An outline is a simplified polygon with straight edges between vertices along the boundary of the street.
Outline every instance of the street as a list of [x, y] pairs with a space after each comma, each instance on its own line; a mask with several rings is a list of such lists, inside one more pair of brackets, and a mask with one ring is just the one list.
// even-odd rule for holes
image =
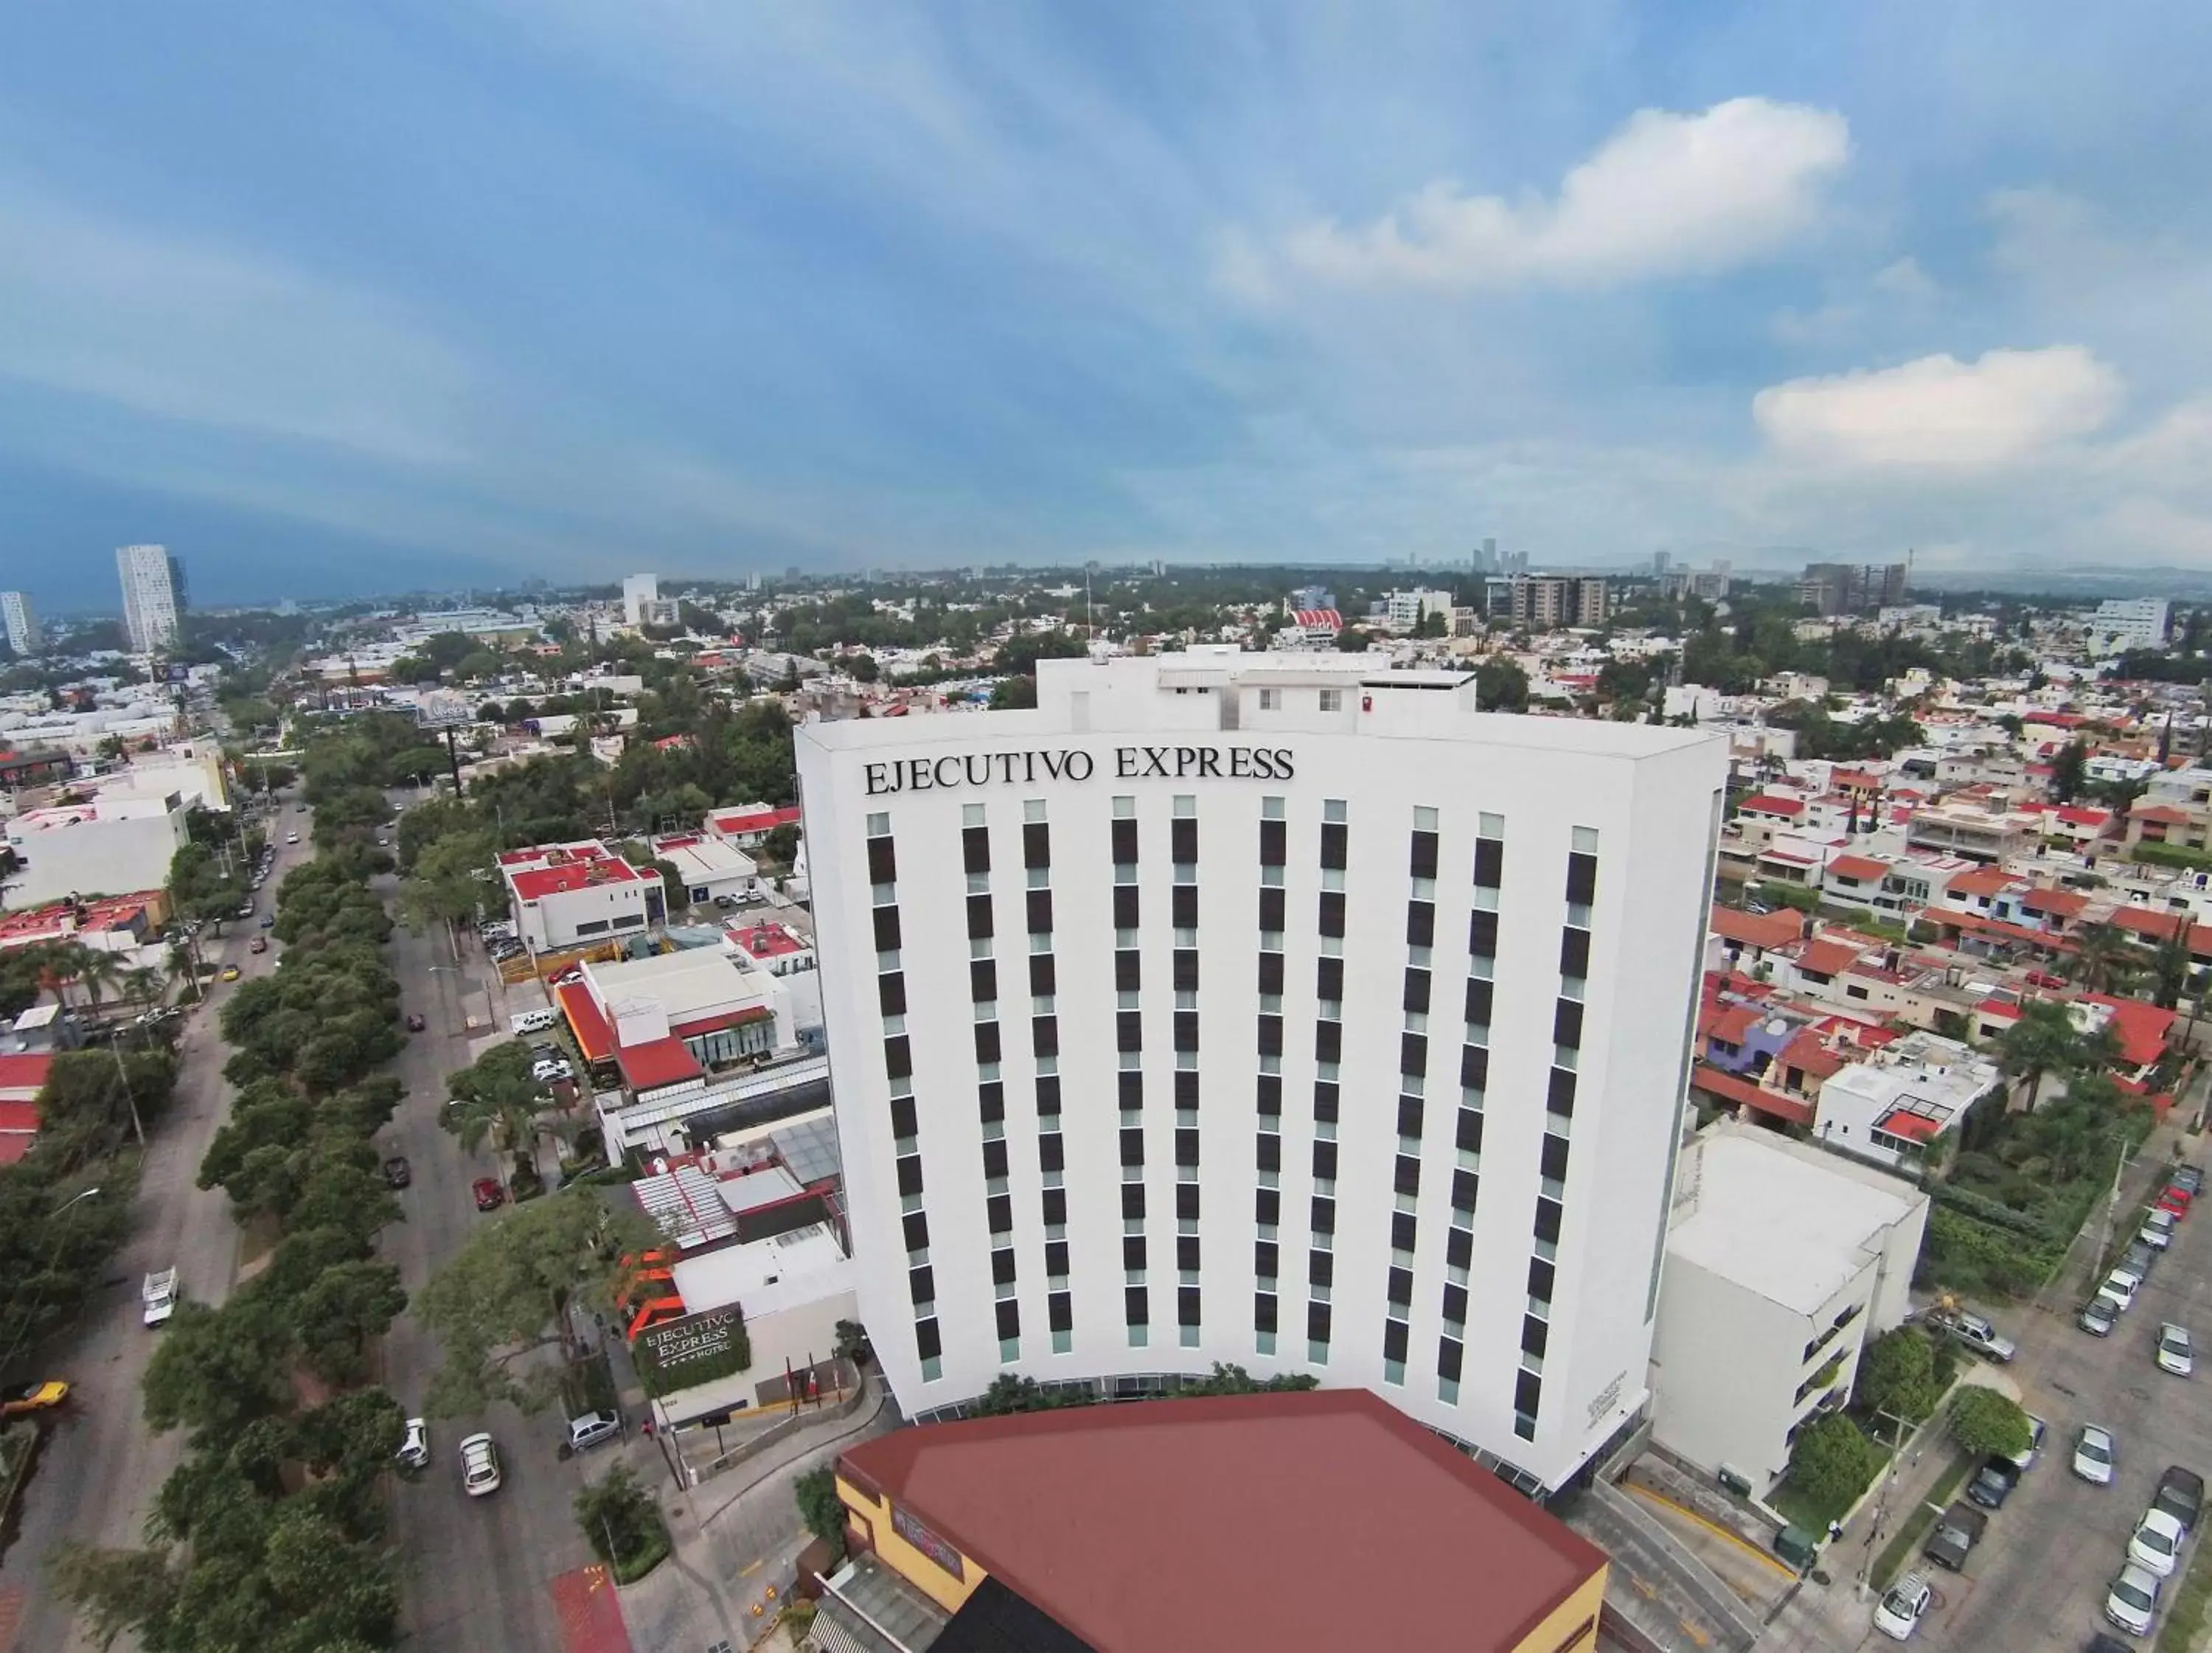
[[[179, 1079], [169, 1113], [150, 1130], [131, 1237], [112, 1268], [108, 1284], [77, 1327], [41, 1352], [51, 1370], [75, 1385], [70, 1406], [52, 1431], [23, 1499], [20, 1533], [0, 1561], [0, 1653], [92, 1647], [43, 1579], [44, 1559], [65, 1537], [119, 1548], [140, 1546], [152, 1498], [182, 1455], [182, 1434], [149, 1438], [141, 1414], [140, 1381], [158, 1336], [141, 1324], [137, 1287], [143, 1273], [175, 1265], [184, 1295], [219, 1305], [229, 1294], [237, 1268], [238, 1236], [224, 1191], [198, 1189], [194, 1180], [208, 1146], [228, 1113], [229, 1093], [220, 1075], [228, 1054], [216, 1024], [222, 1006], [237, 986], [209, 981], [206, 1004], [186, 1018], [178, 1045]], [[247, 945], [259, 929], [252, 921], [231, 923], [202, 956], [216, 966], [235, 964], [247, 979], [274, 968], [281, 949], [254, 956]], [[281, 842], [286, 831], [305, 832], [308, 817], [289, 812], [271, 819], [276, 863], [257, 903], [262, 915], [272, 912], [277, 882], [313, 851]], [[5, 1627], [11, 1607], [16, 1620], [12, 1644]]]

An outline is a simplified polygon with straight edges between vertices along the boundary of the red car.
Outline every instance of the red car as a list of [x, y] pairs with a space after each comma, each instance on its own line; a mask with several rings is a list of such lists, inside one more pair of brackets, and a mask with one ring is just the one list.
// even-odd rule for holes
[[2190, 1210], [2191, 1197], [2188, 1191], [2178, 1184], [2168, 1184], [2156, 1200], [2158, 1208], [2170, 1212], [2177, 1218], [2185, 1217]]
[[486, 1177], [476, 1180], [471, 1186], [477, 1208], [481, 1212], [489, 1212], [496, 1209], [505, 1202], [505, 1193], [498, 1180]]

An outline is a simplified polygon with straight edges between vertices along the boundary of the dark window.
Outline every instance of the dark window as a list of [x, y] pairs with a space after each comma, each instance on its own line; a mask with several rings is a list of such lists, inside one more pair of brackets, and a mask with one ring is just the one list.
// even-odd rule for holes
[[1036, 1016], [1032, 1019], [1032, 1037], [1035, 1054], [1041, 1057], [1057, 1057], [1060, 1049], [1056, 1016]]
[[1199, 1094], [1198, 1073], [1194, 1070], [1179, 1068], [1175, 1074], [1174, 1095], [1176, 1106], [1179, 1109], [1195, 1109], [1198, 1104]]
[[1556, 1200], [1540, 1198], [1535, 1203], [1534, 1232], [1537, 1238], [1548, 1243], [1556, 1243], [1559, 1236], [1564, 1207]]
[[[1447, 1243], [1446, 1261], [1452, 1267], [1465, 1268], [1472, 1264], [1472, 1231], [1468, 1229], [1455, 1227], [1447, 1231]], [[1447, 1287], [1447, 1292], [1455, 1288]]]
[[1431, 947], [1434, 941], [1435, 904], [1431, 902], [1408, 902], [1406, 933], [1407, 945], [1415, 947]]
[[1200, 984], [1199, 957], [1196, 948], [1176, 948], [1172, 955], [1172, 986], [1176, 992], [1196, 992]]
[[1200, 1188], [1196, 1183], [1177, 1183], [1176, 1189], [1175, 1205], [1176, 1216], [1179, 1220], [1197, 1220], [1200, 1216]]
[[1279, 1117], [1282, 1111], [1282, 1082], [1279, 1074], [1262, 1074], [1257, 1076], [1255, 1110], [1261, 1115]]
[[1146, 1266], [1147, 1256], [1146, 1237], [1139, 1235], [1129, 1235], [1123, 1237], [1124, 1269], [1144, 1269]]
[[1564, 1181], [1567, 1171], [1569, 1158], [1569, 1143], [1566, 1138], [1548, 1133], [1543, 1138], [1540, 1156], [1541, 1174], [1547, 1180]]
[[1143, 1102], [1142, 1073], [1135, 1070], [1121, 1070], [1118, 1075], [1117, 1086], [1119, 1106], [1127, 1109], [1140, 1108]]
[[884, 1042], [887, 1077], [896, 1079], [909, 1077], [913, 1072], [910, 1046], [908, 1036], [901, 1034], [886, 1038]]
[[1476, 1045], [1462, 1046], [1460, 1080], [1462, 1086], [1480, 1091], [1486, 1091], [1488, 1051], [1486, 1047]]
[[1411, 1251], [1414, 1249], [1417, 1236], [1417, 1223], [1413, 1213], [1407, 1212], [1393, 1212], [1391, 1225], [1391, 1243], [1393, 1250]]
[[1409, 1075], [1419, 1075], [1425, 1073], [1427, 1054], [1425, 1035], [1407, 1032], [1401, 1035], [1401, 1073]]
[[1065, 1291], [1051, 1293], [1048, 1298], [1048, 1328], [1054, 1332], [1064, 1333], [1072, 1330], [1072, 1295]]
[[1069, 1243], [1064, 1240], [1048, 1242], [1045, 1248], [1046, 1272], [1048, 1276], [1056, 1277], [1066, 1275], [1069, 1271]]
[[1262, 1015], [1257, 1018], [1258, 1052], [1261, 1056], [1279, 1057], [1284, 1052], [1284, 1018], [1275, 1015]]
[[1342, 870], [1347, 867], [1347, 826], [1341, 823], [1327, 823], [1321, 827], [1320, 864], [1324, 868]]
[[1112, 821], [1110, 827], [1113, 860], [1117, 864], [1130, 865], [1138, 861], [1138, 823], [1133, 818], [1118, 818]]
[[985, 1140], [982, 1145], [984, 1167], [988, 1178], [1006, 1178], [1008, 1175], [1008, 1160], [1007, 1144], [1003, 1138]]
[[1194, 817], [1176, 817], [1170, 822], [1170, 860], [1176, 864], [1189, 864], [1198, 860], [1198, 821]]
[[1177, 1299], [1179, 1325], [1195, 1327], [1200, 1323], [1200, 1289], [1194, 1286], [1178, 1287]]
[[933, 1270], [930, 1266], [925, 1265], [909, 1269], [910, 1299], [915, 1305], [934, 1302]]
[[1042, 822], [1026, 822], [1023, 828], [1024, 866], [1028, 869], [1048, 868], [1051, 863], [1049, 830], [1048, 824]]
[[1521, 1347], [1525, 1353], [1542, 1358], [1547, 1352], [1548, 1327], [1546, 1322], [1533, 1316], [1524, 1316], [1521, 1340]]
[[1469, 951], [1474, 957], [1488, 958], [1496, 957], [1498, 926], [1497, 913], [1477, 910], [1470, 915]]
[[895, 853], [893, 841], [885, 836], [867, 839], [867, 856], [870, 881], [872, 885], [894, 883], [896, 878]]
[[941, 1355], [941, 1343], [938, 1322], [933, 1316], [918, 1322], [915, 1328], [918, 1355], [923, 1361], [937, 1358]]
[[1199, 1133], [1195, 1128], [1184, 1127], [1176, 1129], [1175, 1135], [1176, 1164], [1179, 1166], [1196, 1166], [1199, 1163]]
[[1142, 1219], [1146, 1214], [1145, 1185], [1140, 1182], [1124, 1182], [1121, 1186], [1121, 1199], [1122, 1214], [1125, 1219]]
[[1474, 870], [1474, 882], [1479, 886], [1495, 889], [1502, 885], [1503, 842], [1499, 840], [1484, 838], [1476, 841]]
[[1464, 1016], [1467, 1022], [1480, 1026], [1487, 1026], [1491, 1022], [1494, 999], [1493, 983], [1486, 980], [1470, 978], [1467, 984]]
[[994, 960], [981, 959], [969, 961], [971, 1000], [978, 1004], [995, 1002], [998, 997], [996, 965]]
[[1324, 891], [1319, 896], [1318, 910], [1318, 928], [1321, 934], [1327, 937], [1341, 939], [1345, 933], [1346, 901], [1342, 891]]
[[1398, 1099], [1397, 1119], [1397, 1130], [1400, 1136], [1418, 1138], [1423, 1133], [1424, 1108], [1422, 1098], [1401, 1095]]
[[1565, 898], [1571, 904], [1588, 906], [1594, 902], [1597, 862], [1595, 855], [1577, 853], [1569, 855]]
[[1418, 1194], [1420, 1174], [1420, 1162], [1416, 1156], [1401, 1154], [1395, 1157], [1394, 1170], [1394, 1188], [1396, 1193], [1409, 1195]]
[[1278, 1275], [1279, 1261], [1279, 1248], [1276, 1242], [1259, 1240], [1255, 1245], [1255, 1271], [1256, 1276], [1265, 1279], [1273, 1279]]
[[1324, 1287], [1333, 1285], [1334, 1252], [1316, 1249], [1310, 1251], [1309, 1277], [1312, 1285]]
[[1325, 1020], [1316, 1024], [1316, 1060], [1322, 1062], [1335, 1063], [1341, 1060], [1342, 1024], [1337, 1021]]
[[1383, 1351], [1386, 1360], [1402, 1364], [1407, 1356], [1409, 1331], [1405, 1322], [1395, 1320], [1386, 1320], [1383, 1343]]
[[994, 933], [991, 898], [987, 893], [968, 896], [966, 902], [968, 934], [970, 940], [989, 939]]
[[1402, 1008], [1408, 1012], [1425, 1014], [1430, 1007], [1431, 979], [1430, 971], [1422, 969], [1410, 968], [1405, 971], [1402, 1000]]
[[1257, 989], [1262, 994], [1279, 995], [1284, 992], [1285, 975], [1285, 956], [1279, 952], [1267, 951], [1258, 954]]
[[1453, 1174], [1451, 1202], [1455, 1210], [1472, 1211], [1475, 1205], [1478, 1189], [1478, 1175], [1473, 1170], [1455, 1169]]
[[1582, 1033], [1583, 1006], [1572, 1000], [1560, 1000], [1556, 1002], [1553, 1028], [1553, 1042], [1570, 1049], [1578, 1048]]
[[1180, 1052], [1195, 1052], [1199, 1047], [1199, 1018], [1196, 1011], [1177, 1011], [1173, 1013], [1173, 1048]]
[[1141, 986], [1140, 954], [1136, 949], [1120, 949], [1115, 954], [1116, 992], [1138, 992]]
[[1141, 1127], [1131, 1127], [1120, 1129], [1121, 1163], [1126, 1167], [1140, 1167], [1145, 1163], [1144, 1148], [1144, 1133]]
[[970, 874], [987, 873], [990, 869], [989, 841], [988, 829], [982, 826], [970, 826], [963, 829], [963, 871]]
[[1002, 1058], [1000, 1024], [995, 1021], [974, 1024], [974, 1041], [976, 1060], [979, 1065], [999, 1063]]
[[872, 917], [875, 946], [878, 952], [897, 951], [901, 945], [901, 931], [898, 909], [895, 905], [872, 909]]
[[1277, 1311], [1278, 1299], [1274, 1295], [1262, 1292], [1255, 1294], [1255, 1329], [1258, 1332], [1273, 1334], [1278, 1328]]
[[1028, 929], [1031, 934], [1049, 933], [1054, 929], [1052, 893], [1049, 890], [1032, 890], [1025, 892]]
[[1133, 930], [1139, 927], [1139, 890], [1133, 885], [1115, 885], [1113, 891], [1114, 925], [1117, 930]]
[[1334, 1200], [1330, 1196], [1315, 1196], [1310, 1202], [1310, 1226], [1316, 1234], [1334, 1234]]
[[1560, 952], [1560, 974], [1569, 978], [1583, 978], [1589, 975], [1590, 934], [1587, 930], [1570, 927], [1563, 929]]
[[1125, 1316], [1127, 1323], [1132, 1326], [1142, 1326], [1149, 1323], [1147, 1290], [1142, 1286], [1125, 1287]]
[[1455, 1146], [1459, 1150], [1480, 1153], [1482, 1146], [1484, 1114], [1477, 1109], [1463, 1109], [1457, 1111]]
[[1393, 1267], [1389, 1270], [1386, 1284], [1386, 1295], [1390, 1303], [1401, 1305], [1410, 1303], [1413, 1282], [1412, 1270], [1403, 1267]]
[[1016, 1255], [1011, 1248], [1001, 1248], [992, 1251], [992, 1277], [994, 1284], [1007, 1284], [1014, 1282], [1017, 1278]]
[[1516, 1376], [1515, 1403], [1516, 1413], [1533, 1418], [1538, 1413], [1540, 1391], [1540, 1381], [1533, 1374], [1522, 1370]]
[[1550, 1071], [1547, 1086], [1547, 1105], [1548, 1112], [1571, 1119], [1576, 1096], [1577, 1077], [1572, 1071], [1554, 1067]]
[[1171, 890], [1170, 916], [1173, 927], [1179, 929], [1193, 929], [1198, 926], [1198, 887], [1194, 884], [1174, 886]]
[[1409, 873], [1412, 878], [1434, 879], [1437, 874], [1438, 854], [1438, 836], [1435, 831], [1416, 830], [1410, 836]]
[[898, 1191], [903, 1196], [920, 1195], [922, 1191], [921, 1162], [918, 1155], [907, 1155], [898, 1158], [896, 1163]]
[[1005, 1119], [1004, 1085], [1001, 1081], [986, 1081], [978, 1085], [980, 1116], [986, 1122], [1001, 1121]]
[[1317, 1178], [1334, 1179], [1337, 1173], [1338, 1156], [1338, 1145], [1332, 1141], [1320, 1141], [1313, 1144], [1313, 1175]]
[[1281, 1166], [1281, 1139], [1279, 1134], [1270, 1133], [1259, 1134], [1256, 1138], [1256, 1164], [1259, 1170], [1265, 1172], [1279, 1172]]
[[1065, 1170], [1064, 1138], [1060, 1132], [1041, 1133], [1039, 1140], [1041, 1170], [1047, 1172], [1060, 1172]]
[[1261, 865], [1278, 866], [1286, 865], [1286, 823], [1281, 821], [1262, 820], [1260, 824], [1260, 860]]
[[920, 1212], [903, 1213], [901, 1220], [907, 1249], [911, 1252], [927, 1249], [929, 1243], [926, 1213]]
[[882, 1014], [886, 1017], [903, 1015], [906, 1012], [907, 1003], [902, 972], [890, 972], [878, 976], [879, 1007]]
[[1129, 1052], [1140, 1050], [1142, 1047], [1142, 1019], [1140, 1012], [1131, 1010], [1116, 1012], [1117, 1050]]
[[1196, 1272], [1200, 1267], [1200, 1248], [1199, 1236], [1179, 1236], [1176, 1243], [1178, 1270]]
[[1056, 968], [1054, 956], [1049, 953], [1030, 955], [1029, 961], [1030, 988], [1033, 995], [1051, 996], [1056, 993]]
[[1464, 1325], [1468, 1304], [1468, 1292], [1466, 1287], [1455, 1284], [1447, 1284], [1443, 1295], [1442, 1311], [1443, 1320]]
[[1010, 1233], [1012, 1228], [1012, 1200], [1009, 1194], [994, 1194], [987, 1196], [987, 1226], [993, 1234]]
[[1255, 1223], [1276, 1226], [1279, 1222], [1280, 1203], [1279, 1191], [1275, 1189], [1260, 1189], [1255, 1191]]
[[1285, 891], [1280, 888], [1262, 888], [1260, 893], [1260, 931], [1279, 933], [1285, 927]]
[[1065, 1188], [1047, 1188], [1042, 1194], [1042, 1212], [1044, 1222], [1048, 1225], [1061, 1225], [1066, 1222], [1066, 1196]]
[[1309, 1340], [1324, 1345], [1328, 1343], [1331, 1322], [1330, 1306], [1325, 1304], [1310, 1303], [1308, 1306], [1307, 1326]]
[[1456, 1383], [1461, 1376], [1463, 1345], [1452, 1339], [1446, 1338], [1439, 1340], [1437, 1374], [1441, 1378]]
[[1019, 1308], [1018, 1301], [1011, 1298], [994, 1304], [994, 1315], [998, 1335], [1001, 1340], [1018, 1338], [1019, 1334]]
[[1316, 1083], [1314, 1092], [1314, 1116], [1316, 1121], [1336, 1122], [1339, 1118], [1340, 1091], [1338, 1085], [1332, 1081], [1322, 1080]]
[[1316, 997], [1325, 1000], [1340, 1000], [1343, 996], [1343, 960], [1340, 957], [1322, 957], [1317, 961], [1316, 977]]

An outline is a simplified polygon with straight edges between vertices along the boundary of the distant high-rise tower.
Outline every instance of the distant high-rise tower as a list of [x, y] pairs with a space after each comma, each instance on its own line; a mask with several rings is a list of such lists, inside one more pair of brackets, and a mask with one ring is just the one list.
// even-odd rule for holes
[[651, 574], [640, 574], [626, 576], [622, 583], [625, 623], [634, 627], [647, 623], [646, 606], [659, 601], [657, 575]]
[[17, 657], [27, 657], [40, 653], [42, 641], [30, 599], [26, 593], [14, 591], [0, 592], [0, 623], [3, 623], [9, 650]]
[[159, 544], [118, 547], [116, 555], [129, 646], [135, 653], [151, 653], [175, 641], [188, 602], [183, 566]]

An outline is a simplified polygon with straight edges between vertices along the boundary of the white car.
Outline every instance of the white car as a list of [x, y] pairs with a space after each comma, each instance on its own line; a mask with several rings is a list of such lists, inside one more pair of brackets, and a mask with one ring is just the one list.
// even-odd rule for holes
[[2154, 1620], [2161, 1586], [2160, 1579], [2136, 1565], [2128, 1565], [2112, 1583], [2104, 1610], [2108, 1620], [2130, 1634], [2142, 1638], [2149, 1634]]
[[1934, 1591], [1925, 1576], [1911, 1572], [1899, 1579], [1876, 1606], [1873, 1619], [1874, 1628], [1891, 1638], [1901, 1641], [1911, 1638], [1922, 1618], [1927, 1613], [1933, 1603]]
[[2154, 1208], [2148, 1215], [2137, 1237], [2139, 1241], [2163, 1252], [2171, 1245], [2176, 1222], [2171, 1212]]
[[2073, 1471], [2078, 1477], [2096, 1485], [2111, 1485], [2115, 1474], [2116, 1446], [2113, 1437], [2108, 1431], [2093, 1425], [2083, 1425], [2081, 1430], [2072, 1462]]
[[495, 1445], [489, 1433], [479, 1433], [465, 1438], [460, 1443], [465, 1489], [470, 1497], [482, 1497], [496, 1492], [501, 1485], [501, 1466]]
[[2111, 1299], [2120, 1312], [2124, 1313], [2131, 1308], [2141, 1283], [2140, 1278], [2124, 1269], [2115, 1268], [2100, 1288], [2100, 1294]]
[[2193, 1352], [2191, 1336], [2187, 1329], [2177, 1324], [2169, 1322], [2160, 1326], [2156, 1340], [2156, 1363], [2161, 1370], [2171, 1374], [2186, 1377], [2191, 1375], [2193, 1369]]
[[2127, 1553], [2130, 1562], [2161, 1578], [2171, 1577], [2178, 1566], [2179, 1553], [2185, 1541], [2185, 1530], [2174, 1515], [2154, 1508], [2146, 1513], [2130, 1540]]
[[286, 842], [288, 845], [296, 846], [300, 842], [300, 837], [296, 832], [287, 834]]
[[419, 1417], [408, 1419], [405, 1422], [402, 1443], [395, 1454], [396, 1461], [407, 1468], [419, 1470], [428, 1466], [431, 1456], [426, 1420]]
[[573, 1070], [564, 1060], [541, 1060], [533, 1065], [532, 1074], [533, 1080], [540, 1084], [549, 1084], [573, 1078]]

